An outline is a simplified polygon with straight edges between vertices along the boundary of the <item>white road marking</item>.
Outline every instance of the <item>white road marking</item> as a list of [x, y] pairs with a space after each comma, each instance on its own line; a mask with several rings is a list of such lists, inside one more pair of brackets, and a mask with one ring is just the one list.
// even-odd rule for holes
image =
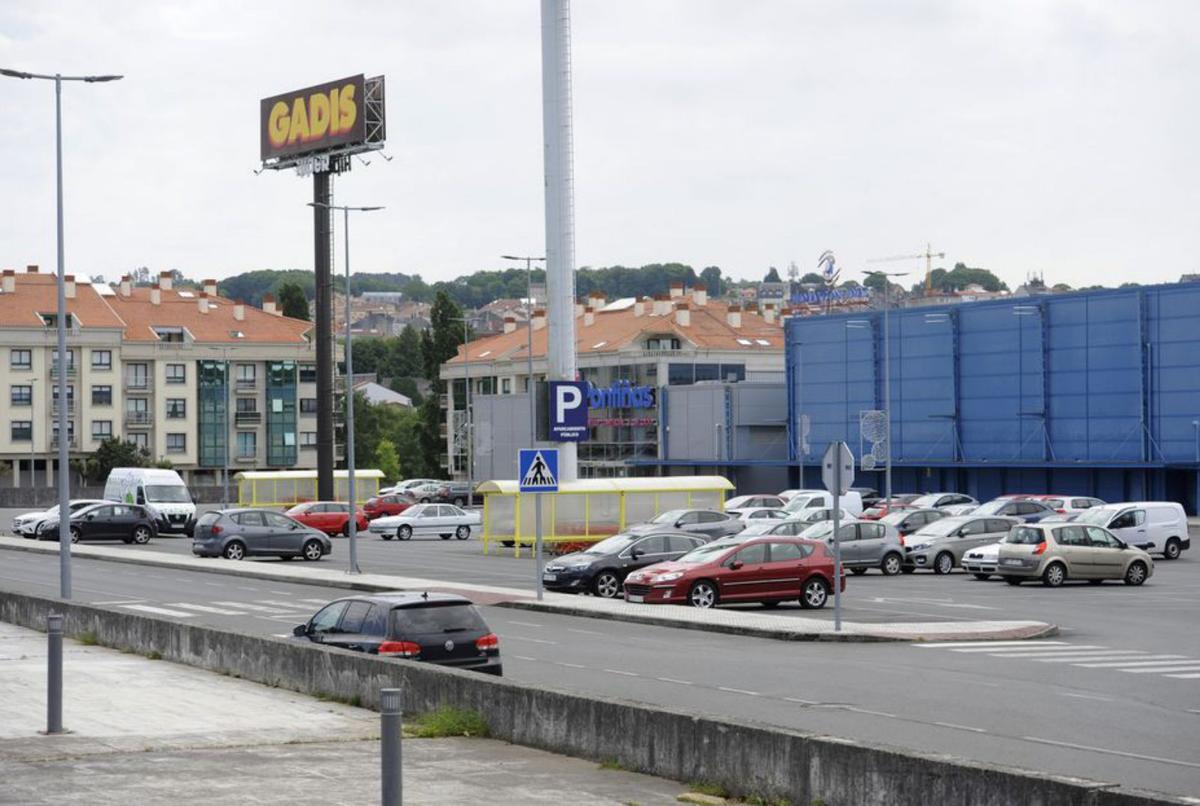
[[147, 601], [144, 599], [132, 599], [134, 600], [125, 599], [123, 600], [101, 601], [90, 603], [96, 605], [113, 605], [132, 604]]
[[[567, 628], [567, 632], [590, 635], [600, 636], [604, 636], [607, 634], [602, 632], [583, 629], [575, 628]], [[510, 622], [515, 624], [516, 622]]]
[[1030, 647], [1056, 645], [1066, 645], [1068, 642], [1058, 641], [1009, 640], [1011, 641], [987, 641], [965, 642], [934, 642], [913, 644], [919, 648], [943, 648], [950, 649], [974, 647], [994, 647], [1015, 646]]
[[659, 681], [664, 682], [676, 684], [690, 686], [694, 684], [692, 682], [683, 680], [666, 677], [656, 677], [655, 679]]
[[1085, 645], [1073, 646], [1065, 645], [1063, 646], [1053, 646], [1018, 648], [1011, 647], [995, 649], [974, 648], [966, 649], [954, 649], [950, 651], [961, 653], [980, 653], [991, 654], [997, 657], [1014, 657], [1031, 656], [1042, 653], [1084, 650], [1106, 649], [1099, 645]]
[[518, 660], [528, 661], [532, 662], [536, 662], [536, 659], [531, 657], [526, 656], [514, 655], [510, 655], [507, 657], [511, 657]]
[[641, 676], [635, 672], [620, 670], [608, 669], [606, 668], [601, 670], [608, 673], [610, 673], [624, 676], [635, 677]]
[[208, 582], [206, 581], [202, 583], [209, 586], [220, 587], [224, 587], [224, 583]]
[[582, 669], [586, 668], [586, 666], [579, 664], [564, 662], [554, 662], [558, 665], [569, 668]]
[[303, 598], [305, 599], [299, 599], [296, 601], [306, 603], [322, 605], [327, 603], [331, 600], [327, 599]]
[[807, 705], [816, 705], [816, 702], [804, 699], [784, 696], [783, 699], [787, 701]]
[[1193, 768], [1200, 768], [1200, 763], [1191, 762], [1133, 753], [1065, 742], [1052, 740], [1029, 736], [1020, 738], [1027, 741], [1061, 747], [1150, 761]]
[[255, 602], [262, 604], [274, 606], [279, 609], [292, 610], [296, 610], [301, 607], [297, 602], [293, 601], [263, 600], [255, 600]]
[[1129, 650], [1111, 650], [1082, 653], [1078, 653], [1030, 658], [1036, 662], [1049, 663], [1070, 663], [1081, 661], [1132, 660], [1136, 660], [1145, 656], [1145, 652]]
[[510, 621], [509, 623], [514, 625], [525, 626], [530, 627], [541, 628], [545, 625], [535, 623], [519, 621]]
[[132, 604], [130, 605], [122, 605], [123, 608], [162, 615], [183, 618], [193, 617], [196, 614], [177, 610], [174, 610], [146, 605], [140, 605]]
[[235, 586], [239, 588], [238, 589], [242, 590], [258, 592], [261, 590], [257, 588], [250, 586]]
[[1114, 699], [1105, 697], [1092, 695], [1069, 692], [1061, 692], [1060, 696], [1108, 702], [1114, 701], [1112, 700]]
[[717, 689], [722, 691], [741, 694], [751, 696], [759, 696], [759, 692], [723, 686], [718, 686]]
[[190, 610], [207, 613], [222, 615], [245, 615], [245, 611], [234, 610], [194, 604], [188, 603], [179, 602], [175, 603], [167, 603], [172, 607], [178, 607]]
[[518, 640], [550, 645], [555, 645], [558, 643], [550, 640], [519, 636], [508, 635], [504, 637], [507, 640]]
[[987, 731], [981, 728], [937, 721], [932, 723], [932, 724], [947, 728], [964, 730], [977, 733], [986, 733]]
[[[269, 607], [236, 601], [216, 601], [212, 604], [231, 607], [260, 613], [264, 613], [274, 615], [280, 615], [289, 611], [276, 607]], [[288, 608], [293, 610], [296, 608]]]
[[1163, 676], [1179, 679], [1200, 679], [1200, 673], [1190, 673], [1188, 674], [1167, 674]]
[[1124, 661], [1101, 662], [1091, 663], [1093, 662], [1075, 664], [1084, 668], [1107, 668], [1149, 666], [1156, 666], [1172, 660], [1186, 660], [1186, 656], [1172, 655], [1144, 655], [1136, 658], [1131, 658]]
[[1200, 672], [1200, 665], [1196, 665], [1194, 661], [1189, 665], [1182, 665], [1166, 667], [1142, 668], [1123, 668], [1118, 670], [1127, 673], [1171, 673], [1194, 672]]
[[842, 710], [887, 718], [896, 718], [894, 714], [861, 708], [853, 706], [839, 706]]

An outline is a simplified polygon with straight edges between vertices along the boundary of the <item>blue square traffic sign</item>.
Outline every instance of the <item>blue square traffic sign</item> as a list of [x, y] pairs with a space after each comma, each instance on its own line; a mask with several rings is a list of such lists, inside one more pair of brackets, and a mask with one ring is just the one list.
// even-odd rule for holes
[[549, 386], [550, 440], [561, 442], [573, 442], [586, 441], [590, 434], [588, 418], [589, 406], [589, 386], [587, 382], [579, 381], [550, 381]]
[[519, 491], [524, 492], [558, 492], [558, 450], [550, 448], [540, 449], [519, 449]]

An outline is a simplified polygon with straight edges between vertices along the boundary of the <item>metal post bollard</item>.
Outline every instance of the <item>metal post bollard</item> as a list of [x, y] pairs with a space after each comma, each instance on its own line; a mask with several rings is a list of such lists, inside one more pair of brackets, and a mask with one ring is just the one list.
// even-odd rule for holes
[[48, 647], [48, 694], [47, 735], [62, 733], [62, 650], [64, 617], [59, 614], [49, 614], [47, 621]]
[[402, 723], [401, 690], [397, 688], [381, 689], [380, 709], [381, 717], [381, 768], [382, 806], [399, 806], [402, 802], [402, 756], [401, 745]]

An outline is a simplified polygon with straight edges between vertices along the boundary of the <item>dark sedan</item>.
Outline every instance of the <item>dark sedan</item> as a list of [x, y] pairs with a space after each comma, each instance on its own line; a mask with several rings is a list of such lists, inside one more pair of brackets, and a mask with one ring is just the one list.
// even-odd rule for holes
[[[465, 482], [447, 482], [440, 485], [431, 497], [431, 502], [452, 504], [460, 507], [465, 506], [471, 497], [472, 485]], [[478, 502], [478, 496], [474, 500]]]
[[543, 586], [549, 590], [573, 593], [590, 592], [602, 598], [615, 598], [620, 595], [625, 577], [631, 572], [655, 563], [674, 560], [706, 542], [704, 536], [680, 531], [665, 530], [650, 534], [618, 534], [600, 541], [586, 550], [556, 558], [545, 566], [543, 574]]
[[[156, 518], [142, 506], [129, 504], [103, 503], [89, 506], [71, 513], [69, 521], [69, 532], [72, 543], [84, 540], [120, 540], [126, 543], [144, 544], [157, 535]], [[40, 539], [58, 540], [60, 523], [56, 520], [44, 525], [39, 535]]]
[[307, 622], [294, 628], [293, 634], [295, 638], [370, 654], [415, 660], [487, 673], [500, 676], [502, 671], [498, 637], [489, 628], [471, 601], [459, 595], [440, 593], [385, 592], [377, 594], [354, 596], [332, 602], [321, 609]]
[[241, 560], [249, 556], [277, 556], [283, 559], [301, 557], [309, 561], [317, 561], [332, 551], [332, 543], [327, 535], [277, 512], [258, 509], [233, 509], [206, 513], [197, 520], [193, 538], [192, 553], [204, 557], [222, 557], [232, 560]]
[[712, 540], [738, 533], [745, 528], [746, 522], [728, 513], [714, 510], [698, 509], [679, 509], [665, 511], [644, 523], [629, 527], [625, 531], [630, 534], [647, 534], [667, 530], [679, 530], [703, 535]]

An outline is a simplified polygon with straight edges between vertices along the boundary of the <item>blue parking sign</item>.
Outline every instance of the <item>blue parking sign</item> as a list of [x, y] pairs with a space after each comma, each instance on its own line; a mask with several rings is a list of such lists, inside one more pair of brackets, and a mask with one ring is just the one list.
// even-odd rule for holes
[[589, 437], [588, 413], [589, 409], [588, 383], [581, 381], [552, 381], [548, 384], [549, 397], [550, 437], [551, 441], [566, 442], [586, 441]]
[[520, 449], [519, 454], [519, 491], [524, 492], [558, 492], [558, 449], [543, 448], [541, 449]]

